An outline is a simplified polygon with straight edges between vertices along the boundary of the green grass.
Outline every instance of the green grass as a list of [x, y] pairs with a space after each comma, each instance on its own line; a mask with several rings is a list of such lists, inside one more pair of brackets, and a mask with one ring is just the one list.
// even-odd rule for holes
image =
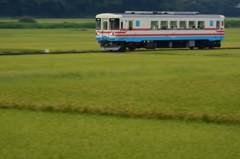
[[[44, 52], [45, 49], [50, 49], [51, 52], [62, 51], [74, 51], [95, 50], [100, 50], [99, 46], [95, 38], [95, 30], [93, 29], [81, 30], [83, 29], [0, 29], [0, 53], [5, 53], [28, 52]], [[231, 29], [229, 27], [226, 31], [226, 39], [222, 41], [222, 47], [240, 47], [240, 38], [239, 34], [240, 32], [240, 28]]]
[[10, 53], [19, 52], [44, 52], [45, 49], [49, 49], [51, 52], [62, 51], [95, 50], [99, 50], [99, 46], [95, 38], [95, 31], [92, 29], [88, 29], [83, 31], [82, 29], [0, 29], [0, 52], [2, 53], [6, 52]]
[[225, 39], [222, 42], [222, 47], [240, 47], [240, 28], [237, 28], [233, 29], [227, 28], [226, 31], [225, 35]]
[[65, 29], [69, 28], [82, 29], [82, 28], [84, 29], [86, 28], [93, 29], [95, 28], [95, 24], [94, 22], [88, 23], [66, 23], [68, 22], [60, 23], [28, 23], [10, 22], [0, 22], [0, 28], [3, 29], [61, 29], [65, 28]]
[[8, 159], [16, 158], [19, 159], [66, 159], [108, 159], [112, 158], [117, 159], [147, 159], [151, 158], [178, 159], [184, 159], [188, 158], [195, 159], [238, 159], [240, 152], [240, 142], [239, 137], [240, 127], [235, 125], [215, 124], [210, 124], [198, 122], [190, 122], [166, 120], [156, 120], [112, 117], [108, 117], [93, 115], [79, 114], [49, 113], [28, 111], [8, 110], [0, 109], [0, 123], [1, 127], [0, 136], [0, 150], [1, 158]]
[[[182, 50], [166, 49], [162, 51], [151, 51], [143, 52], [139, 51], [122, 53], [106, 53], [46, 55], [0, 56], [0, 158], [8, 159], [15, 158], [55, 158], [59, 159], [90, 158], [104, 159], [109, 158], [143, 158], [159, 158], [170, 159], [174, 158], [229, 159], [238, 159], [240, 155], [239, 125], [240, 121], [240, 102], [239, 98], [240, 86], [240, 50]], [[48, 50], [53, 51], [86, 50], [99, 50], [99, 46], [95, 40], [95, 30], [84, 31], [71, 29], [17, 30], [0, 30], [0, 52], [34, 52]], [[223, 47], [240, 47], [239, 29], [227, 29], [226, 38], [223, 42]]]
[[240, 21], [240, 17], [226, 17], [226, 21]]
[[187, 50], [178, 51], [171, 50], [167, 51], [139, 52], [121, 54], [89, 54], [55, 55], [22, 56], [4, 57], [1, 58], [0, 73], [1, 86], [0, 99], [0, 107], [26, 109], [43, 110], [67, 111], [130, 116], [134, 116], [156, 118], [180, 118], [190, 120], [202, 120], [214, 122], [240, 122], [240, 104], [238, 92], [240, 91], [240, 75], [239, 71], [240, 65], [240, 54], [238, 50], [207, 50], [203, 51], [195, 50]]

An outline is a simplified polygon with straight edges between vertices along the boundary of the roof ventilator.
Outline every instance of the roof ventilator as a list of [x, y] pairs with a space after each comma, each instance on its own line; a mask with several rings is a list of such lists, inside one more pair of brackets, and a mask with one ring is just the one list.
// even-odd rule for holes
[[200, 13], [198, 12], [182, 12], [168, 11], [125, 11], [126, 14], [162, 14], [177, 15], [195, 15]]

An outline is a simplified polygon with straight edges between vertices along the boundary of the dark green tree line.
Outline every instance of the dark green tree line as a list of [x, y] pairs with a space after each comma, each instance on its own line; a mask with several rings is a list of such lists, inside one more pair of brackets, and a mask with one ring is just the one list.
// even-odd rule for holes
[[121, 13], [126, 10], [159, 11], [199, 11], [200, 13], [217, 14], [222, 14], [229, 17], [235, 17], [240, 16], [240, 9], [234, 7], [240, 2], [239, 0], [181, 0], [143, 0], [93, 0], [0, 0], [0, 17], [18, 17], [24, 15], [28, 15], [33, 16], [37, 18], [73, 18], [94, 17], [96, 14], [109, 12], [110, 13]]

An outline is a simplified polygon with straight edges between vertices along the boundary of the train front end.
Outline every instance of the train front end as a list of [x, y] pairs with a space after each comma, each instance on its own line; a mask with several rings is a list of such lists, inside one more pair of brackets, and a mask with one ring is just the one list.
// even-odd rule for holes
[[121, 39], [115, 36], [120, 33], [121, 24], [120, 17], [121, 19], [121, 15], [106, 13], [102, 14], [98, 14], [96, 17], [96, 40], [99, 42], [101, 51], [102, 50], [119, 51], [121, 50]]

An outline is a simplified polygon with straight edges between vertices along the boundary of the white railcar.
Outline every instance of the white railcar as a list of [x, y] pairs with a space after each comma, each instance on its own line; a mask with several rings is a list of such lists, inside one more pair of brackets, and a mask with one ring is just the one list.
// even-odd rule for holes
[[198, 46], [198, 49], [203, 49], [207, 47], [210, 49], [214, 47], [221, 47], [221, 42], [225, 37], [225, 33], [224, 22], [225, 18], [223, 15], [201, 14], [197, 12], [179, 12], [157, 11], [127, 11], [121, 14], [113, 13], [105, 13], [96, 15], [96, 39], [100, 44], [100, 48], [103, 50], [110, 50], [125, 51], [126, 48], [128, 48], [132, 51], [136, 48], [144, 48], [148, 49], [163, 48], [184, 48], [188, 47], [191, 49]]

